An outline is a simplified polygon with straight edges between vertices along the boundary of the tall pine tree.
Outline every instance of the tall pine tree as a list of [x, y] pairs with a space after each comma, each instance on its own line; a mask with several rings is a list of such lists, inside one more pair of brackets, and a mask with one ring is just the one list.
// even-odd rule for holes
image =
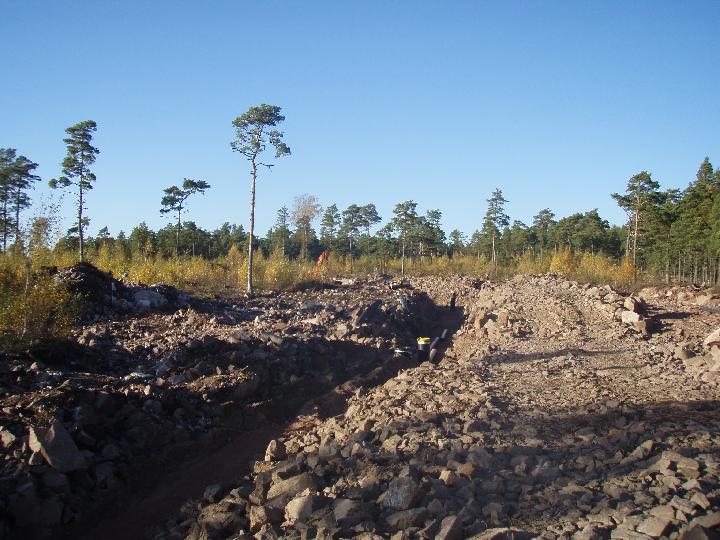
[[85, 255], [84, 230], [89, 220], [84, 215], [86, 202], [85, 197], [86, 192], [92, 189], [96, 178], [95, 174], [90, 170], [90, 166], [94, 164], [97, 155], [101, 152], [92, 145], [92, 135], [97, 129], [96, 123], [90, 119], [74, 125], [65, 130], [69, 136], [63, 140], [67, 147], [67, 154], [62, 163], [63, 176], [49, 181], [50, 188], [63, 188], [74, 185], [77, 189], [77, 221], [76, 228], [79, 239], [79, 248], [80, 260], [83, 261]]

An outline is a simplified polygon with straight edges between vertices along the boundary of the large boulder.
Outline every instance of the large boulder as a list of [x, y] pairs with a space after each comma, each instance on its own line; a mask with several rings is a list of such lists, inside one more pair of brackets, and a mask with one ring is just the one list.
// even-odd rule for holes
[[67, 472], [87, 468], [87, 463], [74, 441], [61, 422], [56, 419], [49, 428], [31, 427], [29, 431], [29, 446], [33, 452], [40, 452], [50, 466], [61, 472]]
[[159, 293], [150, 289], [139, 289], [133, 293], [133, 301], [135, 306], [139, 308], [157, 309], [165, 307], [169, 302], [166, 297]]
[[267, 500], [272, 500], [278, 498], [283, 498], [289, 500], [306, 489], [316, 490], [318, 486], [314, 476], [309, 473], [303, 473], [287, 479], [275, 482], [269, 489], [267, 495]]

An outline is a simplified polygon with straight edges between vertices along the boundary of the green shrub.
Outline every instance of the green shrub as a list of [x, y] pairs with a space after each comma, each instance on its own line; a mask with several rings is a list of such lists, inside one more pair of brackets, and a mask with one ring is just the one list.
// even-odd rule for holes
[[54, 279], [45, 272], [33, 272], [32, 267], [25, 258], [6, 255], [0, 255], [0, 347], [4, 350], [17, 350], [25, 348], [34, 342], [52, 338], [59, 338], [67, 335], [80, 313], [81, 299], [74, 295], [62, 284], [56, 283]]

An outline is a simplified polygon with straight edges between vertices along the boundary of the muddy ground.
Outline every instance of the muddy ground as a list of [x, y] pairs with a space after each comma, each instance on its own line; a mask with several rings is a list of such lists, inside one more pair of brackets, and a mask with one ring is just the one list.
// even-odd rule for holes
[[[714, 295], [686, 289], [647, 289], [631, 297], [605, 286], [582, 285], [551, 275], [523, 276], [500, 284], [458, 277], [413, 279], [410, 284], [397, 284], [386, 278], [340, 282], [294, 293], [270, 294], [250, 300], [198, 300], [168, 288], [117, 284], [110, 298], [100, 298], [85, 312], [86, 322], [69, 343], [4, 357], [0, 391], [4, 537], [11, 538], [448, 538], [484, 537], [609, 538], [712, 537], [720, 522], [718, 376], [720, 372], [720, 320]], [[444, 328], [450, 331], [430, 363], [414, 354], [417, 336], [437, 337]], [[93, 274], [93, 291], [111, 289], [111, 283]]]

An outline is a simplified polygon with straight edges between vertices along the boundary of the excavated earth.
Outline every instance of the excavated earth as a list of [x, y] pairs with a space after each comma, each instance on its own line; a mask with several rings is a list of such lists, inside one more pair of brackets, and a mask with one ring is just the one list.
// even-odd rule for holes
[[[166, 303], [144, 292], [139, 295], [144, 312], [132, 311], [137, 290], [126, 289], [122, 315], [100, 308], [64, 355], [8, 358], [0, 421], [4, 458], [2, 490], [6, 537], [205, 539], [292, 538], [715, 538], [720, 524], [720, 343], [718, 298], [709, 293], [678, 288], [646, 289], [630, 297], [607, 286], [582, 285], [553, 275], [519, 277], [501, 284], [458, 277], [413, 279], [411, 287], [396, 288], [383, 277], [244, 301], [199, 301], [160, 289]], [[417, 336], [437, 336], [448, 330], [431, 362], [410, 353]]]

